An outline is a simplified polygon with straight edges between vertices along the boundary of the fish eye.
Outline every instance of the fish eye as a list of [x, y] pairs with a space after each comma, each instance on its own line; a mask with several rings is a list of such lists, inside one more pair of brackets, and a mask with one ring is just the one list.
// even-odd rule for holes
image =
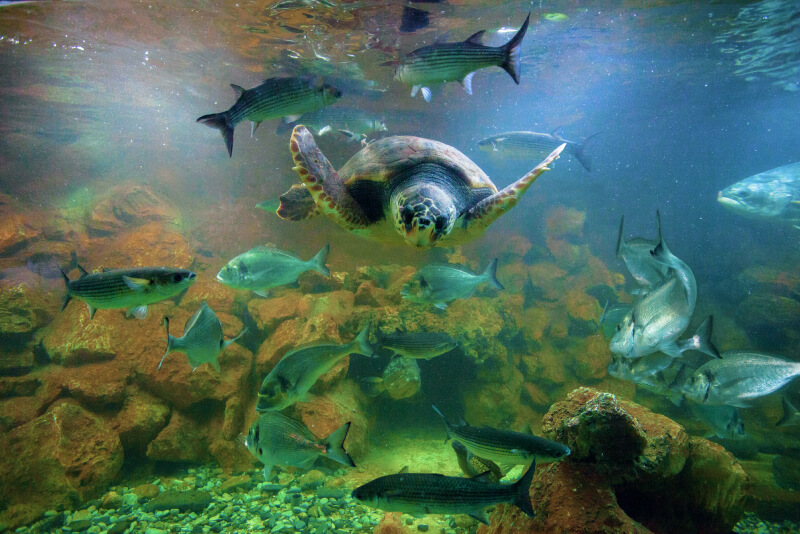
[[263, 456], [263, 450], [260, 446], [257, 451], [257, 452], [259, 456]]
[[178, 283], [179, 282], [183, 279], [183, 275], [180, 273], [175, 273], [172, 278], [174, 283]]
[[738, 195], [744, 198], [751, 196], [750, 195], [750, 191], [748, 190], [742, 190]]

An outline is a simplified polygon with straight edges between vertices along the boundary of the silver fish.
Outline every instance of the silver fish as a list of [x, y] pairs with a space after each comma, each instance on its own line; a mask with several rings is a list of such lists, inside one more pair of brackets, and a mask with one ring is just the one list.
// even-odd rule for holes
[[488, 526], [489, 522], [484, 509], [489, 506], [500, 503], [512, 503], [530, 517], [534, 516], [529, 491], [535, 467], [534, 461], [519, 481], [514, 484], [503, 484], [484, 481], [483, 477], [473, 478], [456, 477], [433, 474], [403, 473], [380, 477], [353, 490], [352, 497], [366, 505], [390, 512], [403, 512], [420, 517], [426, 514], [466, 514]]
[[[643, 290], [639, 294], [646, 294], [666, 280], [669, 267], [657, 261], [652, 257], [651, 252], [658, 244], [661, 239], [653, 240], [638, 237], [625, 241], [624, 236], [624, 216], [621, 216], [616, 252], [616, 257], [623, 260], [628, 270]], [[660, 216], [657, 216], [659, 236], [661, 235]]]
[[395, 79], [412, 86], [411, 97], [421, 91], [426, 103], [431, 101], [430, 85], [445, 83], [451, 81], [460, 81], [467, 94], [472, 95], [472, 79], [476, 70], [497, 65], [506, 70], [515, 82], [519, 85], [520, 73], [521, 42], [528, 28], [530, 13], [524, 23], [508, 43], [498, 47], [485, 46], [481, 43], [485, 31], [479, 31], [463, 42], [445, 43], [438, 41], [433, 44], [420, 48], [409, 53], [395, 71]]
[[204, 302], [201, 306], [186, 323], [183, 337], [177, 338], [169, 334], [169, 318], [164, 316], [164, 323], [167, 334], [167, 348], [158, 367], [159, 371], [166, 356], [173, 352], [181, 352], [186, 355], [193, 371], [204, 363], [209, 363], [216, 371], [220, 373], [219, 353], [246, 333], [246, 328], [231, 340], [225, 340], [221, 322], [208, 304]]
[[147, 313], [147, 305], [167, 299], [187, 289], [196, 279], [196, 273], [187, 270], [164, 267], [146, 267], [123, 269], [112, 269], [90, 274], [78, 265], [81, 275], [78, 280], [70, 280], [65, 272], [61, 270], [66, 288], [66, 293], [62, 307], [62, 311], [73, 297], [84, 301], [89, 309], [90, 319], [92, 319], [97, 309], [127, 309], [126, 315], [143, 319]]
[[790, 164], [776, 168], [751, 176], [729, 186], [718, 193], [718, 203], [738, 214], [746, 217], [767, 220], [800, 227], [800, 162]]
[[562, 144], [567, 144], [563, 152], [576, 158], [586, 171], [591, 171], [591, 162], [585, 154], [585, 148], [588, 141], [598, 134], [594, 134], [584, 139], [580, 143], [564, 139], [558, 135], [558, 128], [549, 134], [526, 131], [517, 131], [503, 132], [483, 139], [478, 142], [478, 147], [483, 150], [499, 156], [515, 159], [533, 159], [546, 156]]
[[397, 332], [390, 334], [378, 334], [378, 344], [380, 348], [386, 348], [391, 350], [395, 353], [409, 358], [429, 360], [433, 358], [449, 352], [458, 346], [458, 341], [444, 333], [430, 332]]
[[385, 391], [392, 398], [397, 400], [414, 396], [419, 390], [421, 386], [421, 375], [418, 363], [414, 359], [401, 356], [393, 357], [380, 377], [372, 377], [361, 380], [365, 387], [365, 394], [371, 397], [376, 397]]
[[497, 289], [504, 289], [503, 285], [499, 282], [496, 276], [497, 266], [497, 259], [494, 259], [482, 274], [476, 275], [464, 267], [453, 265], [429, 265], [424, 267], [415, 275], [413, 280], [405, 285], [401, 293], [404, 298], [416, 303], [427, 303], [441, 309], [446, 308], [447, 304], [457, 299], [470, 298], [480, 285], [487, 282]]
[[313, 344], [294, 349], [287, 353], [283, 357], [264, 379], [259, 390], [256, 411], [260, 412], [281, 410], [296, 402], [308, 401], [308, 392], [320, 376], [327, 372], [342, 359], [349, 354], [358, 354], [369, 357], [373, 356], [374, 352], [368, 341], [369, 326], [367, 324], [352, 342], [341, 345], [326, 343]]
[[712, 360], [703, 365], [687, 379], [683, 392], [687, 399], [697, 403], [743, 407], [749, 407], [752, 399], [770, 394], [780, 389], [800, 374], [800, 363], [786, 360], [774, 356], [748, 351], [729, 351], [722, 353], [722, 359]]
[[230, 260], [217, 274], [218, 281], [232, 288], [250, 290], [261, 296], [267, 296], [269, 289], [295, 282], [302, 273], [311, 270], [327, 276], [331, 275], [325, 264], [330, 248], [327, 244], [314, 257], [307, 261], [303, 261], [294, 254], [270, 246], [258, 246]]
[[486, 427], [475, 427], [463, 422], [457, 425], [450, 423], [434, 405], [433, 410], [441, 417], [446, 426], [447, 438], [457, 439], [473, 454], [479, 457], [494, 461], [506, 466], [525, 464], [534, 459], [540, 463], [545, 463], [559, 460], [570, 454], [570, 448], [560, 443], [530, 434]]
[[[387, 127], [383, 119], [376, 115], [360, 109], [333, 106], [303, 114], [300, 120], [281, 124], [277, 129], [276, 133], [280, 134], [301, 123], [314, 132], [316, 136], [320, 136], [339, 131], [348, 141], [352, 137], [365, 137], [371, 133], [387, 131]], [[347, 131], [350, 135], [343, 133]]]
[[343, 445], [351, 424], [347, 422], [326, 438], [320, 440], [302, 423], [275, 412], [269, 412], [261, 415], [250, 428], [245, 441], [245, 446], [264, 466], [263, 470], [265, 479], [269, 480], [273, 465], [288, 465], [309, 469], [319, 456], [324, 456], [350, 467], [356, 467]]
[[723, 439], [741, 440], [746, 438], [745, 428], [739, 411], [736, 407], [724, 405], [715, 405], [693, 404], [692, 407], [694, 413], [712, 432], [705, 437], [716, 436]]
[[694, 311], [696, 305], [697, 291], [696, 279], [690, 267], [683, 261], [672, 253], [668, 247], [661, 232], [661, 226], [660, 213], [657, 212], [658, 225], [659, 231], [659, 242], [651, 252], [651, 255], [654, 260], [670, 268], [675, 277], [680, 281], [684, 288], [688, 306], [688, 312], [690, 316]]

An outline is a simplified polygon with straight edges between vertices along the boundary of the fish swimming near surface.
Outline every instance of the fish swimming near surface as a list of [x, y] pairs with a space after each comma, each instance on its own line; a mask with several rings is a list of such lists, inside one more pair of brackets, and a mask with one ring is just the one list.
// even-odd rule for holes
[[159, 371], [166, 356], [173, 352], [183, 352], [187, 357], [193, 372], [204, 363], [209, 363], [216, 371], [220, 373], [219, 354], [225, 349], [246, 333], [246, 328], [231, 340], [225, 340], [221, 322], [214, 312], [205, 301], [186, 323], [183, 336], [178, 338], [169, 334], [169, 317], [163, 317], [167, 335], [167, 348], [158, 367]]
[[280, 124], [275, 133], [280, 134], [293, 128], [301, 123], [314, 132], [318, 137], [331, 133], [339, 132], [344, 138], [350, 141], [352, 137], [365, 138], [370, 134], [378, 132], [387, 131], [387, 126], [382, 118], [372, 113], [356, 108], [351, 108], [333, 106], [302, 114], [301, 120]]
[[431, 97], [430, 85], [445, 83], [451, 81], [460, 81], [468, 95], [472, 95], [472, 79], [476, 70], [497, 65], [506, 70], [515, 82], [519, 85], [520, 75], [521, 42], [528, 28], [530, 13], [524, 24], [507, 44], [497, 47], [485, 46], [481, 43], [486, 30], [478, 31], [463, 42], [451, 43], [436, 42], [407, 54], [395, 71], [395, 79], [412, 86], [411, 97], [421, 92], [426, 102], [430, 102]]
[[254, 88], [247, 90], [237, 85], [231, 84], [238, 98], [233, 106], [224, 112], [205, 115], [198, 118], [198, 122], [221, 131], [229, 156], [232, 156], [234, 129], [237, 124], [245, 119], [251, 121], [251, 138], [259, 124], [264, 120], [283, 116], [290, 122], [296, 120], [304, 113], [322, 108], [335, 102], [343, 94], [339, 90], [323, 82], [321, 77], [303, 77], [269, 78]]
[[490, 460], [480, 458], [474, 455], [462, 444], [458, 440], [453, 440], [451, 444], [456, 453], [459, 466], [467, 477], [474, 478], [486, 474], [488, 482], [499, 482], [503, 477], [503, 473], [499, 466]]
[[263, 470], [265, 479], [269, 480], [274, 465], [286, 465], [309, 469], [319, 456], [324, 456], [345, 465], [355, 467], [353, 460], [344, 448], [343, 444], [347, 436], [351, 423], [347, 422], [324, 439], [317, 438], [304, 424], [276, 412], [263, 413], [252, 425], [245, 439], [245, 446], [264, 466]]
[[434, 411], [440, 416], [446, 425], [447, 439], [453, 438], [459, 440], [473, 455], [500, 463], [502, 467], [529, 463], [533, 458], [540, 463], [547, 463], [559, 460], [569, 455], [571, 451], [566, 445], [530, 434], [486, 427], [473, 427], [464, 422], [457, 425], [451, 424], [437, 408], [433, 406]]
[[747, 437], [741, 415], [738, 408], [731, 406], [721, 405], [692, 404], [693, 413], [712, 431], [704, 437], [716, 436], [723, 439], [741, 440]]
[[685, 397], [695, 403], [741, 407], [749, 407], [752, 400], [778, 391], [800, 374], [800, 363], [761, 353], [741, 350], [723, 352], [720, 359], [711, 360], [700, 367], [688, 378], [683, 388]]
[[396, 354], [410, 358], [428, 360], [449, 352], [458, 346], [458, 341], [444, 333], [430, 332], [404, 332], [398, 331], [391, 334], [378, 333], [378, 346], [392, 351]]
[[332, 369], [341, 359], [350, 354], [358, 354], [369, 357], [374, 356], [374, 349], [368, 342], [369, 327], [367, 324], [352, 342], [340, 345], [329, 343], [317, 343], [296, 348], [286, 353], [283, 357], [264, 379], [259, 390], [256, 411], [260, 412], [281, 410], [296, 402], [303, 402], [309, 399], [308, 392], [320, 376]]
[[98, 309], [127, 309], [126, 315], [142, 319], [146, 317], [148, 305], [161, 301], [181, 293], [194, 283], [197, 275], [189, 270], [165, 267], [147, 267], [112, 269], [97, 273], [89, 273], [79, 265], [81, 276], [75, 280], [70, 280], [65, 272], [60, 269], [66, 286], [66, 293], [62, 307], [62, 311], [72, 298], [84, 301], [89, 308], [90, 320]]
[[271, 246], [258, 246], [230, 260], [217, 274], [218, 281], [232, 288], [250, 290], [261, 296], [268, 296], [268, 289], [296, 282], [299, 276], [305, 272], [311, 270], [318, 272], [326, 277], [331, 275], [325, 264], [330, 249], [329, 245], [325, 245], [317, 254], [308, 261], [304, 261], [292, 253]]
[[717, 199], [720, 204], [738, 214], [750, 218], [761, 219], [791, 225], [800, 229], [800, 162], [779, 167], [751, 176], [729, 186], [718, 193]]
[[453, 300], [471, 297], [479, 286], [484, 283], [489, 283], [497, 289], [505, 289], [496, 277], [497, 267], [497, 259], [493, 259], [483, 274], [475, 275], [465, 267], [454, 265], [429, 265], [424, 267], [416, 273], [413, 280], [405, 285], [401, 293], [404, 298], [416, 303], [429, 303], [440, 309], [446, 308], [447, 304]]
[[[656, 260], [650, 252], [657, 247], [662, 238], [651, 240], [638, 237], [632, 238], [626, 241], [624, 237], [624, 215], [622, 215], [620, 223], [616, 251], [616, 257], [622, 259], [631, 275], [642, 288], [638, 293], [644, 295], [665, 281], [669, 270], [669, 266]], [[658, 230], [658, 235], [661, 236], [660, 217], [657, 212]]]
[[353, 490], [352, 497], [363, 504], [389, 512], [402, 512], [420, 517], [426, 514], [466, 514], [488, 526], [489, 520], [484, 509], [489, 506], [501, 503], [514, 504], [530, 517], [534, 516], [529, 491], [535, 467], [534, 461], [519, 481], [513, 484], [503, 484], [484, 481], [484, 477], [470, 478], [447, 476], [436, 474], [402, 473], [380, 477]]
[[579, 142], [570, 141], [558, 136], [558, 129], [549, 134], [526, 131], [513, 131], [505, 132], [484, 138], [477, 143], [480, 149], [505, 158], [514, 159], [534, 159], [547, 155], [562, 144], [567, 144], [563, 152], [576, 158], [586, 171], [591, 172], [591, 163], [585, 153], [585, 149], [589, 140], [595, 137], [597, 133], [593, 134]]
[[781, 398], [783, 414], [780, 420], [776, 424], [776, 426], [795, 426], [800, 425], [800, 413], [790, 401], [785, 396]]

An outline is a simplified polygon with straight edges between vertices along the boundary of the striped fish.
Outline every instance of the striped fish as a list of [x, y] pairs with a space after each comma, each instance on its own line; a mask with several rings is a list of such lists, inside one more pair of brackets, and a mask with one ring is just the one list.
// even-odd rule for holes
[[197, 121], [210, 127], [220, 129], [230, 156], [232, 155], [234, 127], [243, 120], [251, 120], [251, 137], [258, 126], [263, 120], [279, 117], [286, 117], [288, 121], [296, 120], [302, 113], [319, 109], [331, 104], [341, 97], [341, 91], [322, 82], [321, 78], [301, 77], [291, 77], [287, 78], [272, 78], [253, 88], [248, 90], [231, 83], [238, 99], [232, 107], [225, 112], [200, 116]]
[[226, 341], [224, 335], [221, 322], [214, 312], [204, 301], [202, 306], [186, 323], [183, 336], [178, 338], [169, 334], [169, 317], [163, 317], [167, 335], [167, 349], [159, 364], [158, 369], [160, 370], [166, 356], [172, 352], [183, 352], [187, 357], [193, 371], [203, 363], [209, 363], [216, 371], [220, 373], [219, 356], [221, 352], [245, 333], [245, 329], [233, 339]]
[[435, 357], [446, 353], [459, 346], [457, 341], [445, 333], [423, 332], [406, 333], [398, 331], [392, 334], [378, 334], [379, 343], [381, 348], [386, 348], [391, 350], [395, 353], [409, 358], [430, 360]]
[[303, 402], [308, 400], [308, 392], [320, 376], [332, 369], [342, 359], [351, 353], [371, 357], [375, 354], [368, 341], [369, 325], [366, 325], [352, 342], [340, 345], [329, 343], [316, 343], [291, 350], [281, 359], [264, 379], [259, 389], [256, 408], [257, 412], [275, 411], [283, 409], [298, 401]]
[[380, 477], [353, 490], [352, 497], [366, 505], [390, 512], [402, 512], [417, 516], [425, 514], [466, 514], [486, 525], [490, 524], [484, 509], [489, 506], [501, 503], [512, 503], [530, 517], [534, 516], [529, 491], [535, 467], [535, 461], [528, 469], [519, 481], [514, 484], [503, 484], [484, 481], [486, 477], [468, 478], [448, 476], [437, 474], [403, 473]]
[[578, 161], [587, 171], [591, 172], [591, 163], [584, 151], [588, 141], [597, 135], [597, 133], [585, 138], [580, 142], [569, 141], [559, 136], [557, 129], [549, 134], [526, 131], [515, 131], [505, 132], [482, 139], [478, 143], [479, 148], [507, 158], [516, 159], [535, 159], [546, 156], [562, 144], [566, 144], [564, 152], [575, 157]]
[[62, 307], [62, 312], [73, 297], [84, 302], [88, 305], [91, 320], [97, 309], [127, 309], [127, 316], [133, 315], [140, 319], [146, 317], [147, 305], [169, 298], [187, 289], [196, 280], [196, 274], [188, 270], [163, 267], [149, 267], [122, 269], [112, 269], [97, 273], [90, 274], [79, 265], [81, 276], [78, 280], [70, 280], [65, 272], [59, 267], [65, 282], [66, 293]]
[[459, 466], [467, 477], [472, 478], [486, 474], [485, 476], [492, 482], [498, 482], [503, 478], [503, 474], [500, 468], [492, 461], [477, 457], [469, 452], [463, 444], [456, 440], [454, 440], [451, 445], [456, 453]]
[[533, 435], [488, 427], [473, 427], [463, 422], [458, 425], [452, 425], [434, 405], [433, 408], [446, 424], [448, 439], [455, 437], [474, 455], [483, 458], [494, 461], [507, 466], [525, 464], [535, 459], [541, 463], [556, 461], [570, 454], [570, 449], [566, 445]]
[[369, 112], [355, 108], [333, 106], [303, 114], [299, 121], [281, 123], [276, 130], [276, 134], [281, 134], [293, 128], [301, 123], [313, 131], [318, 137], [333, 132], [338, 132], [350, 140], [352, 135], [361, 138], [375, 132], [387, 131], [387, 127], [383, 119]]
[[429, 85], [444, 83], [451, 81], [460, 81], [468, 95], [472, 95], [472, 79], [476, 70], [497, 65], [506, 70], [515, 82], [519, 85], [520, 73], [520, 49], [522, 40], [528, 28], [530, 13], [524, 24], [509, 42], [499, 47], [484, 46], [481, 42], [486, 30], [477, 32], [464, 41], [455, 43], [444, 43], [438, 42], [415, 50], [408, 54], [397, 68], [395, 74], [395, 79], [412, 86], [411, 96], [414, 97], [420, 90], [426, 102], [430, 102], [431, 96]]

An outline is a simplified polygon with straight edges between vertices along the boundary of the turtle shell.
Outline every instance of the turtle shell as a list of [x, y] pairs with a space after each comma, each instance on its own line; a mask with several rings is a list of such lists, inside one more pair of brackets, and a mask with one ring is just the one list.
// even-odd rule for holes
[[435, 164], [450, 170], [449, 175], [457, 182], [454, 190], [464, 197], [460, 199], [462, 205], [470, 206], [497, 192], [497, 188], [487, 175], [469, 158], [453, 147], [437, 141], [411, 136], [394, 136], [372, 142], [357, 153], [338, 171], [340, 177], [345, 183], [348, 191], [364, 211], [370, 221], [375, 222], [384, 218], [389, 196], [397, 183], [408, 170], [418, 165]]

